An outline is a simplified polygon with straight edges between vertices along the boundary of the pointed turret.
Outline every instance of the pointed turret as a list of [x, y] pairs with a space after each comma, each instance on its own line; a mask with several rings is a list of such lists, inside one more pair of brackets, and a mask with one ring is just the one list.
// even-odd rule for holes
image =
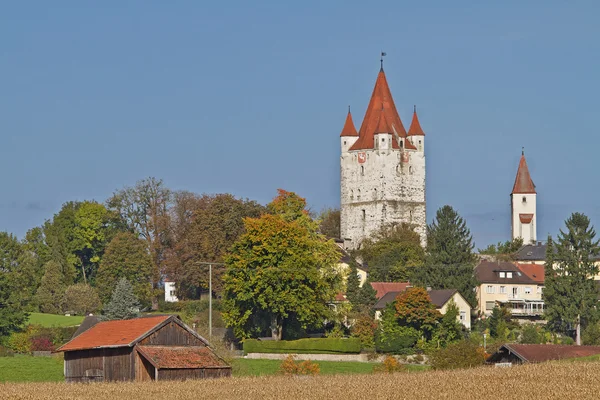
[[410, 127], [409, 126], [408, 136], [425, 136], [425, 134], [423, 130], [420, 125], [416, 110], [416, 106], [414, 106], [414, 110], [412, 119]]
[[536, 194], [535, 186], [530, 176], [526, 160], [523, 151], [520, 161], [514, 185], [511, 194]]
[[358, 133], [353, 122], [352, 116], [351, 113], [350, 108], [348, 108], [348, 113], [345, 122], [344, 126], [340, 135], [340, 137], [357, 136], [358, 136]]
[[[395, 106], [383, 68], [381, 68], [378, 75], [373, 92], [362, 123], [359, 133], [359, 138], [349, 150], [374, 149], [374, 136], [379, 126], [380, 115], [384, 113], [386, 122], [390, 129], [395, 129], [398, 135], [403, 138], [407, 136], [406, 132]], [[395, 138], [393, 140], [393, 147], [398, 148]]]

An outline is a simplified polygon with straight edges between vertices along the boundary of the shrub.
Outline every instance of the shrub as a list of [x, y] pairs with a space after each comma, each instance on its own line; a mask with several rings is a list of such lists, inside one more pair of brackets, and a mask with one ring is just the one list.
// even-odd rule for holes
[[429, 357], [429, 360], [432, 367], [437, 370], [449, 369], [466, 368], [474, 367], [485, 363], [485, 356], [484, 349], [477, 344], [467, 340], [463, 340], [461, 341], [449, 344], [446, 348], [442, 348], [431, 353]]
[[415, 328], [403, 326], [396, 326], [393, 330], [385, 331], [378, 331], [376, 336], [375, 345], [378, 352], [398, 354], [405, 354], [412, 353], [415, 345], [421, 334]]
[[308, 360], [306, 360], [298, 363], [293, 355], [288, 355], [282, 362], [280, 366], [280, 372], [287, 375], [316, 375], [320, 373], [320, 368], [318, 364]]
[[374, 372], [382, 372], [391, 373], [405, 371], [406, 369], [404, 365], [400, 364], [396, 358], [392, 356], [387, 356], [382, 363], [374, 367]]
[[542, 339], [537, 327], [533, 324], [527, 324], [523, 326], [519, 340], [520, 343], [525, 344], [537, 344], [541, 343]]
[[0, 357], [12, 357], [14, 356], [14, 352], [10, 349], [4, 346], [0, 345]]
[[354, 353], [360, 353], [361, 349], [361, 344], [359, 339], [353, 338], [307, 338], [291, 341], [261, 341], [254, 339], [248, 339], [244, 341], [244, 353], [286, 353], [307, 354], [311, 353], [316, 354]]
[[55, 349], [54, 345], [50, 337], [43, 335], [42, 335], [31, 338], [31, 351], [54, 351]]
[[421, 363], [425, 360], [424, 359], [423, 355], [419, 354], [418, 354], [416, 355], [411, 359], [415, 362], [420, 363]]
[[585, 345], [600, 345], [600, 324], [596, 323], [587, 326], [582, 335], [583, 343]]
[[9, 339], [7, 344], [10, 349], [17, 353], [23, 353], [23, 354], [31, 352], [31, 343], [29, 335], [27, 332], [17, 332], [10, 335]]
[[374, 341], [377, 324], [370, 315], [366, 314], [362, 314], [358, 316], [351, 328], [351, 336], [359, 339], [364, 349], [365, 348], [372, 348], [376, 345]]
[[97, 290], [89, 285], [82, 283], [78, 283], [68, 287], [64, 293], [63, 302], [63, 309], [66, 310], [73, 311], [80, 315], [85, 315], [100, 310], [102, 306]]

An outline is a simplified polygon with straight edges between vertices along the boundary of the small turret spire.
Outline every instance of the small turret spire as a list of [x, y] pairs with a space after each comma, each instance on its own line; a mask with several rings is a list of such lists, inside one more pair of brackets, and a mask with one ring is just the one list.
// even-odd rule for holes
[[425, 134], [423, 130], [420, 125], [417, 114], [416, 109], [416, 105], [414, 105], [413, 117], [412, 118], [411, 124], [408, 131], [408, 136], [424, 136]]

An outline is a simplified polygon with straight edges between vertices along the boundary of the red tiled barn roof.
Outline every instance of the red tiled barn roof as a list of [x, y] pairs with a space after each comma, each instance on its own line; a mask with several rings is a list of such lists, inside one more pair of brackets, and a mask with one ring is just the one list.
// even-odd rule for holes
[[58, 351], [63, 351], [80, 350], [107, 347], [120, 347], [131, 346], [138, 339], [172, 316], [167, 315], [139, 318], [128, 320], [117, 320], [100, 322], [82, 333], [58, 349]]
[[[392, 126], [400, 137], [406, 137], [407, 135], [395, 106], [387, 81], [384, 71], [381, 69], [378, 75], [359, 133], [359, 138], [349, 150], [374, 149], [374, 136], [379, 124], [379, 118], [383, 108], [383, 113], [390, 130], [393, 135]], [[397, 149], [399, 147], [394, 136], [392, 136], [392, 147]]]
[[526, 160], [524, 155], [522, 155], [520, 161], [515, 181], [512, 192], [512, 194], [536, 194], [535, 186], [530, 176]]
[[344, 126], [340, 135], [340, 137], [349, 136], [358, 136], [358, 133], [353, 122], [352, 116], [350, 110], [348, 110], [348, 112]]
[[416, 110], [416, 107], [415, 107], [410, 127], [409, 128], [408, 135], [411, 136], [425, 136], [425, 134], [423, 130], [420, 125]]
[[138, 351], [152, 364], [159, 369], [203, 368], [218, 367], [227, 367], [227, 364], [215, 354], [207, 347], [193, 346], [180, 347], [179, 346], [137, 346]]
[[402, 292], [406, 290], [406, 288], [410, 286], [410, 282], [371, 282], [371, 285], [376, 292], [377, 299], [381, 299], [383, 296], [389, 292]]

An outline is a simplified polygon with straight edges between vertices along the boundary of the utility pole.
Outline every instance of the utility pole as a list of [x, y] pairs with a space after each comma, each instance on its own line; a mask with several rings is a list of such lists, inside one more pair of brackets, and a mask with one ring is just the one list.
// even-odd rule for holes
[[209, 341], [212, 337], [212, 266], [215, 265], [224, 265], [224, 263], [208, 262], [199, 262], [196, 264], [203, 265], [208, 265], [209, 267], [209, 322]]

